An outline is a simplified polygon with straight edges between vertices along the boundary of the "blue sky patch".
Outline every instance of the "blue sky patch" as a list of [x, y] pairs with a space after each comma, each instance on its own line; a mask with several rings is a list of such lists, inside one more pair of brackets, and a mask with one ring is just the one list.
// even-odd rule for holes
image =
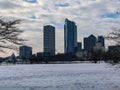
[[36, 0], [22, 0], [29, 3], [36, 3], [38, 1]]
[[69, 5], [69, 3], [63, 3], [61, 4], [55, 4], [55, 6], [62, 7], [68, 7]]
[[36, 16], [32, 15], [34, 16], [29, 17], [32, 19], [36, 19]]
[[102, 15], [101, 18], [117, 18], [119, 16], [115, 13], [109, 13]]

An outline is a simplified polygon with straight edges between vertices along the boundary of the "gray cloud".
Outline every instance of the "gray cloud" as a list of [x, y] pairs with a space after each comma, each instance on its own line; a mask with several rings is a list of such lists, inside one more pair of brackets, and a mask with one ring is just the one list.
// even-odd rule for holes
[[106, 15], [111, 13], [115, 13], [115, 11], [117, 11], [120, 5], [120, 1], [118, 0], [50, 0], [52, 1], [46, 0], [29, 0], [31, 1], [23, 0], [0, 0], [0, 16], [9, 17], [13, 17], [16, 19], [21, 19], [23, 20], [21, 25], [20, 28], [24, 30], [24, 32], [21, 37], [23, 37], [29, 39], [29, 41], [25, 44], [32, 46], [34, 50], [34, 52], [42, 51], [43, 45], [43, 26], [47, 24], [51, 24], [55, 26], [56, 28], [56, 48], [58, 52], [63, 52], [64, 43], [63, 38], [64, 40], [64, 20], [65, 18], [69, 18], [71, 20], [75, 21], [78, 27], [78, 41], [82, 41], [83, 37], [86, 36], [90, 35], [92, 33], [97, 35], [100, 34], [105, 34], [112, 29], [110, 28], [114, 26], [119, 26], [120, 20], [119, 21], [119, 16], [114, 18], [104, 17], [106, 18], [101, 17], [102, 15]]

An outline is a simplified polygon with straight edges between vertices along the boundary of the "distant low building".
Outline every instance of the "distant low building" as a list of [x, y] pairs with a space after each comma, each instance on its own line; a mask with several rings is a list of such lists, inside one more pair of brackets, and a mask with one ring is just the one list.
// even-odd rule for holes
[[120, 52], [120, 45], [116, 46], [109, 46], [108, 49], [110, 52], [117, 52], [115, 51]]
[[28, 46], [21, 46], [19, 49], [19, 57], [22, 59], [30, 59], [32, 56], [32, 48]]
[[14, 53], [12, 53], [12, 54], [8, 60], [10, 62], [16, 62], [16, 58]]
[[37, 58], [45, 57], [44, 56], [44, 52], [38, 52], [37, 54]]
[[77, 44], [77, 52], [80, 52], [82, 49], [82, 44], [83, 43], [79, 42]]
[[96, 51], [100, 50], [100, 51], [104, 52], [105, 51], [105, 47], [99, 42], [97, 42], [93, 49]]
[[76, 53], [76, 55], [79, 59], [80, 58], [86, 59], [88, 55], [88, 52], [85, 50], [81, 50], [81, 51]]

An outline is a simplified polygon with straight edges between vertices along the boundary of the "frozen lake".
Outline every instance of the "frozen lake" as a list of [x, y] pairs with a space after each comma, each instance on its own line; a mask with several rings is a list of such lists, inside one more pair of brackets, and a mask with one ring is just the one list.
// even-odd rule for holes
[[0, 66], [0, 90], [120, 90], [120, 72], [116, 71], [111, 68], [108, 68], [109, 66], [103, 63], [104, 64], [51, 64], [27, 65], [22, 65], [4, 66]]

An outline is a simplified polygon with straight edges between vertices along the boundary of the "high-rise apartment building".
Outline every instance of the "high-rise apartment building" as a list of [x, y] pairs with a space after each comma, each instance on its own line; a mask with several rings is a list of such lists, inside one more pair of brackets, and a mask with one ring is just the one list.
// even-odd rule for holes
[[55, 55], [55, 27], [50, 25], [46, 25], [45, 27], [44, 25], [44, 31], [43, 29], [44, 33], [44, 45], [42, 46], [44, 46], [43, 50], [44, 48], [44, 53], [48, 54], [49, 55]]

